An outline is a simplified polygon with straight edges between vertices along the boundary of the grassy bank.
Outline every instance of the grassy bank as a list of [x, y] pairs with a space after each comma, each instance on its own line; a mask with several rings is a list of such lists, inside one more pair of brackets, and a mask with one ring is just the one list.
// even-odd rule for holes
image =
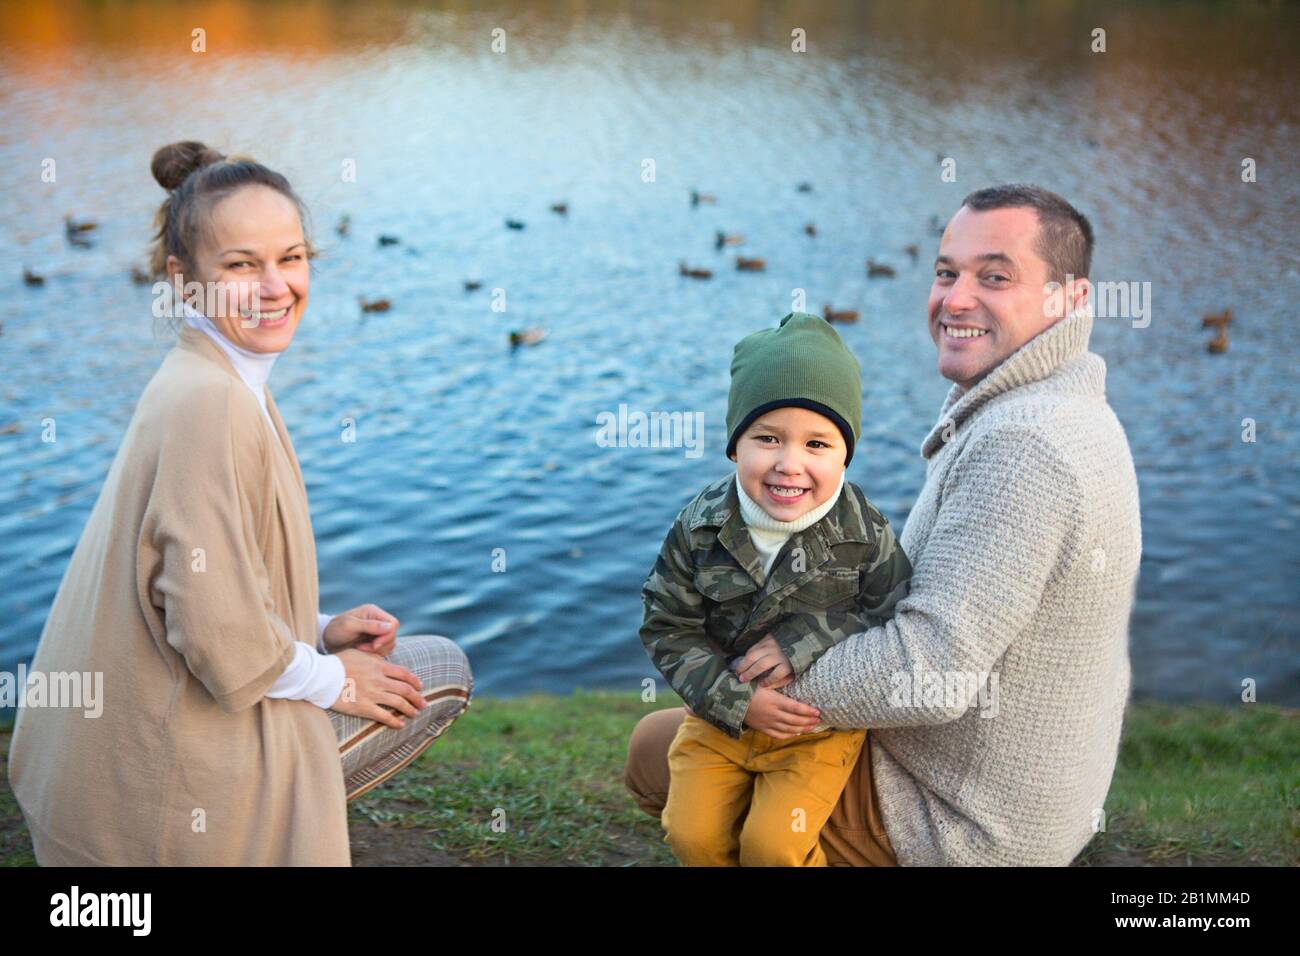
[[[646, 706], [634, 693], [580, 692], [564, 697], [539, 695], [510, 699], [476, 698], [470, 710], [410, 768], [349, 806], [353, 861], [358, 865], [409, 864], [480, 865], [674, 865], [657, 821], [640, 811], [623, 788], [622, 773], [628, 736], [636, 721], [651, 708], [676, 705], [674, 700]], [[1082, 853], [1076, 865], [1299, 865], [1300, 857], [1300, 713], [1256, 704], [1233, 708], [1133, 704], [1127, 713], [1119, 762], [1107, 802], [1107, 826]], [[8, 732], [0, 732], [0, 865], [34, 864], [23, 819], [7, 787]]]

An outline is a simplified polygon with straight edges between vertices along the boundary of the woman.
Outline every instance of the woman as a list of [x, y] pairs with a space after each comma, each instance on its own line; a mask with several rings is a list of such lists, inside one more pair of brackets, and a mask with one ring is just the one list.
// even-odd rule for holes
[[317, 569], [306, 494], [296, 456], [265, 381], [276, 356], [288, 347], [307, 306], [311, 249], [300, 201], [284, 177], [245, 157], [227, 158], [197, 142], [180, 142], [159, 149], [151, 163], [154, 176], [170, 194], [159, 211], [152, 270], [187, 297], [178, 342], [144, 391], [56, 597], [32, 664], [32, 673], [103, 673], [103, 713], [94, 719], [75, 708], [20, 707], [11, 744], [9, 774], [41, 865], [349, 865], [346, 803], [407, 765], [467, 708], [473, 681], [464, 654], [444, 636], [396, 637], [398, 620], [371, 604], [332, 617], [318, 615]]

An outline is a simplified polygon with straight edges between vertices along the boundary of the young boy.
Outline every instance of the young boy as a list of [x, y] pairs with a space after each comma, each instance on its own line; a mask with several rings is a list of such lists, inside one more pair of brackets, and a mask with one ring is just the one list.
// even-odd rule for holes
[[777, 327], [747, 336], [734, 347], [727, 417], [728, 455], [737, 470], [705, 488], [678, 515], [642, 592], [646, 615], [639, 634], [655, 666], [686, 703], [688, 712], [669, 751], [671, 783], [662, 821], [670, 847], [683, 865], [826, 865], [818, 838], [857, 759], [867, 731], [833, 729], [821, 722], [804, 734], [782, 688], [836, 643], [879, 622], [907, 592], [911, 568], [886, 519], [844, 475], [861, 430], [860, 366], [833, 328], [819, 316], [792, 312]]

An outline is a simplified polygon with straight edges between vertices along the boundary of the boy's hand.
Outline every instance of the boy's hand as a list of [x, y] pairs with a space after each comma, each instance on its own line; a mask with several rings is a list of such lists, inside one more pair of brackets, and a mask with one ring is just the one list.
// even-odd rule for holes
[[793, 681], [793, 669], [787, 656], [773, 637], [769, 634], [748, 650], [742, 659], [736, 671], [737, 678], [742, 682], [747, 682], [757, 677], [762, 677], [757, 686], [771, 688], [782, 686]]
[[775, 739], [788, 739], [810, 731], [820, 721], [820, 713], [816, 708], [793, 699], [775, 690], [759, 685], [755, 689], [743, 723]]

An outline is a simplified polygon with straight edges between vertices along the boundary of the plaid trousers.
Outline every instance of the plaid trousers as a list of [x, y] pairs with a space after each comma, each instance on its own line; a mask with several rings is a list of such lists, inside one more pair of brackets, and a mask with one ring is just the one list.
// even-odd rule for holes
[[392, 728], [373, 720], [327, 709], [337, 737], [348, 802], [352, 801], [389, 778], [408, 765], [448, 728], [469, 706], [474, 683], [466, 655], [451, 639], [437, 635], [400, 636], [386, 660], [412, 670], [422, 681], [421, 693], [428, 704], [400, 728]]

